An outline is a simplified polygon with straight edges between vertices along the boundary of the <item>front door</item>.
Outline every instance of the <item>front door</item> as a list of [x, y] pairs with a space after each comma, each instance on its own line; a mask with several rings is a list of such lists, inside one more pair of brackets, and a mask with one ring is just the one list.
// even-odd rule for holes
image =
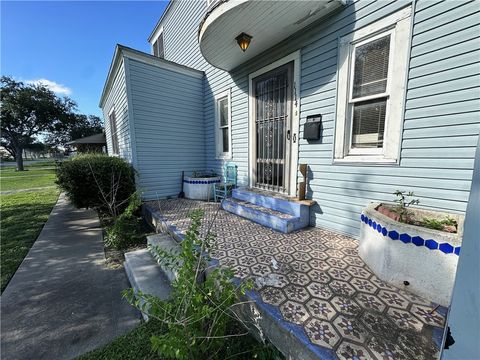
[[282, 193], [289, 193], [290, 187], [290, 170], [292, 135], [292, 109], [291, 105], [292, 93], [293, 62], [287, 64], [253, 79], [254, 103], [254, 116], [256, 140], [254, 146], [255, 160], [253, 172], [255, 178], [253, 182], [255, 187]]

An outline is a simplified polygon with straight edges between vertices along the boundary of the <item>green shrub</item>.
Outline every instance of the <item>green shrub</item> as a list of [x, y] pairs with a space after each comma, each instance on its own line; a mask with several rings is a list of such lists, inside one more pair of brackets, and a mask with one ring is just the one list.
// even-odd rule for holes
[[113, 221], [113, 226], [107, 227], [106, 231], [105, 244], [109, 247], [118, 250], [124, 250], [138, 242], [138, 235], [141, 224], [141, 217], [138, 216], [138, 211], [141, 205], [141, 196], [136, 192], [130, 196], [128, 205], [124, 211]]
[[135, 181], [133, 168], [123, 159], [116, 157], [111, 157], [101, 154], [87, 154], [77, 156], [72, 159], [57, 163], [56, 171], [57, 179], [56, 184], [64, 191], [75, 206], [81, 208], [95, 208], [104, 213], [108, 214], [115, 219], [126, 207], [130, 198], [135, 191]]

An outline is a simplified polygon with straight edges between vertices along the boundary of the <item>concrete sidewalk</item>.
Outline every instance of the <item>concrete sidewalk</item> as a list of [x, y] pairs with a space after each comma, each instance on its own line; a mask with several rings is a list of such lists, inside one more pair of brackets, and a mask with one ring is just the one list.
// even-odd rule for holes
[[116, 337], [135, 327], [140, 321], [140, 313], [121, 298], [121, 291], [130, 287], [123, 269], [110, 270], [104, 267], [104, 258], [102, 232], [97, 215], [93, 211], [75, 208], [61, 195], [40, 235], [7, 287], [1, 297], [1, 359], [70, 359], [109, 342]]

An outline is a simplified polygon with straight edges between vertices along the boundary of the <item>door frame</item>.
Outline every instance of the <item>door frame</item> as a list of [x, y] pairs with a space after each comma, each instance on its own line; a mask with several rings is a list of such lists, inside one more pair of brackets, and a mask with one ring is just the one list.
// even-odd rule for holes
[[249, 130], [248, 145], [248, 153], [249, 165], [248, 163], [249, 184], [250, 188], [254, 186], [254, 165], [256, 161], [255, 156], [255, 145], [256, 137], [254, 108], [255, 110], [255, 101], [253, 79], [288, 63], [293, 61], [293, 89], [292, 93], [293, 97], [291, 104], [292, 120], [291, 124], [292, 132], [292, 140], [295, 136], [296, 141], [291, 143], [290, 166], [289, 196], [296, 196], [297, 188], [298, 150], [299, 139], [300, 107], [300, 49], [254, 72], [249, 74], [249, 93], [248, 126]]

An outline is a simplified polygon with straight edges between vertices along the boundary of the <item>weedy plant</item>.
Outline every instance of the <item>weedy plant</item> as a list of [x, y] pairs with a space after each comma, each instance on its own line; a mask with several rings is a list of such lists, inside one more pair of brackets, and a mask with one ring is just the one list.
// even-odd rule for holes
[[112, 220], [111, 226], [107, 226], [106, 230], [105, 243], [107, 246], [117, 250], [123, 250], [134, 244], [138, 241], [138, 230], [141, 225], [141, 218], [137, 214], [141, 205], [141, 197], [139, 192], [137, 191], [130, 196], [127, 206], [122, 213]]
[[393, 201], [397, 204], [392, 210], [398, 214], [400, 222], [407, 222], [409, 217], [411, 216], [411, 212], [409, 211], [409, 207], [420, 203], [419, 199], [412, 198], [415, 194], [411, 191], [408, 192], [404, 191], [396, 190], [393, 194], [398, 197]]
[[[164, 358], [187, 359], [270, 358], [264, 345], [252, 340], [242, 322], [232, 309], [242, 304], [238, 298], [253, 286], [248, 281], [237, 285], [232, 281], [234, 273], [230, 268], [217, 266], [210, 269], [208, 250], [213, 246], [215, 237], [208, 229], [205, 238], [201, 239], [199, 232], [203, 215], [202, 210], [195, 210], [190, 214], [191, 224], [181, 245], [181, 251], [177, 253], [165, 251], [157, 247], [151, 249], [159, 262], [170, 268], [175, 268], [178, 274], [177, 278], [172, 284], [171, 300], [165, 301], [154, 296], [129, 289], [124, 292], [125, 298], [133, 305], [150, 317], [156, 319], [164, 325], [164, 329], [159, 329], [159, 334], [151, 337], [152, 349]], [[243, 344], [239, 347], [231, 345], [233, 341], [237, 344]], [[242, 356], [238, 356], [231, 351], [238, 351]], [[243, 337], [251, 340], [242, 342]], [[207, 269], [209, 276], [204, 276]]]

